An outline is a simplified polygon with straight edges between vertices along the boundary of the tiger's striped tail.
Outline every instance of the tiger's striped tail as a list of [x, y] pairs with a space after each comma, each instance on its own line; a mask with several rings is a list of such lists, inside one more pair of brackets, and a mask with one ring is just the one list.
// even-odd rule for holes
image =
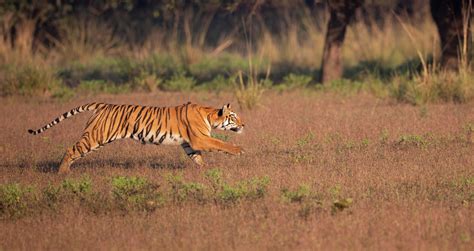
[[48, 124], [37, 130], [35, 130], [29, 129], [28, 132], [33, 135], [35, 135], [39, 134], [52, 127], [64, 120], [77, 114], [87, 111], [92, 111], [100, 108], [105, 106], [107, 104], [101, 103], [96, 103], [94, 102], [77, 107], [65, 113], [58, 117]]

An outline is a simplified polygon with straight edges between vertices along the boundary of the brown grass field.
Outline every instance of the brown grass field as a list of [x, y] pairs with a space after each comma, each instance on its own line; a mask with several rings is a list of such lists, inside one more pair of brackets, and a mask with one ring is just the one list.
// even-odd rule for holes
[[[232, 156], [221, 153], [204, 153], [207, 168], [199, 169], [188, 160], [180, 147], [144, 145], [128, 140], [113, 143], [75, 163], [69, 179], [91, 178], [94, 193], [99, 194], [95, 204], [74, 199], [64, 200], [52, 210], [36, 204], [19, 217], [2, 216], [0, 220], [0, 250], [121, 249], [204, 250], [294, 249], [299, 250], [364, 250], [474, 250], [474, 148], [472, 132], [474, 121], [474, 104], [432, 104], [419, 107], [382, 100], [363, 94], [344, 96], [308, 91], [290, 93], [266, 93], [258, 110], [238, 111], [246, 124], [246, 131], [240, 135], [228, 133], [229, 141], [245, 147], [246, 153], [240, 156]], [[66, 148], [78, 139], [89, 115], [82, 114], [67, 120], [39, 136], [28, 135], [27, 129], [40, 127], [71, 108], [92, 101], [163, 106], [180, 104], [189, 101], [215, 106], [230, 102], [238, 109], [235, 98], [226, 94], [218, 95], [198, 92], [112, 95], [79, 98], [65, 102], [20, 98], [0, 98], [0, 107], [0, 184], [18, 183], [40, 191], [50, 184], [58, 185], [66, 178], [54, 172]], [[154, 210], [121, 210], [100, 201], [110, 201], [111, 178], [118, 175], [143, 177], [159, 185], [158, 189], [165, 195], [171, 190], [165, 177], [170, 174], [181, 174], [186, 181], [208, 184], [203, 173], [212, 168], [219, 168], [225, 181], [231, 184], [254, 177], [268, 176], [270, 180], [264, 198], [242, 199], [227, 204], [216, 201], [199, 202], [191, 200], [179, 203], [167, 199]], [[312, 195], [300, 202], [288, 202], [282, 198], [282, 188], [293, 190], [304, 184], [309, 186]], [[334, 201], [352, 199], [352, 204], [343, 210], [336, 209]]]

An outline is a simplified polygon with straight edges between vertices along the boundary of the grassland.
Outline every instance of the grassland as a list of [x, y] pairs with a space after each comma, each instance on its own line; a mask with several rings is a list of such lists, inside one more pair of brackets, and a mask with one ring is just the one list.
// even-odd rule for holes
[[208, 166], [200, 169], [194, 166], [179, 147], [151, 146], [125, 140], [109, 145], [74, 164], [72, 174], [67, 177], [59, 176], [54, 172], [66, 147], [78, 138], [88, 115], [79, 115], [36, 137], [25, 133], [28, 128], [41, 126], [66, 110], [89, 101], [158, 105], [172, 105], [190, 101], [217, 106], [227, 102], [236, 103], [235, 97], [228, 93], [188, 92], [166, 92], [88, 96], [80, 96], [65, 101], [37, 98], [10, 97], [0, 98], [0, 140], [1, 165], [0, 170], [0, 249], [188, 249], [362, 249], [438, 249], [471, 250], [474, 245], [474, 149], [473, 139], [474, 109], [472, 102], [459, 104], [447, 103], [416, 106], [378, 98], [362, 92], [345, 95], [305, 89], [287, 92], [267, 91], [257, 109], [239, 111], [247, 126], [244, 134], [220, 134], [216, 136], [242, 146], [247, 150], [243, 156], [232, 156], [219, 153], [205, 153], [204, 158]]

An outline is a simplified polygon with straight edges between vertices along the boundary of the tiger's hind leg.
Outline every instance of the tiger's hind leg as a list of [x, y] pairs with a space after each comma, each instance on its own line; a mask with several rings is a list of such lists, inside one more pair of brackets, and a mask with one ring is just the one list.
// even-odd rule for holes
[[190, 159], [200, 167], [204, 166], [204, 162], [202, 158], [201, 151], [197, 151], [192, 148], [191, 147], [187, 142], [181, 144], [182, 147]]
[[85, 133], [80, 140], [71, 147], [68, 148], [63, 158], [59, 167], [58, 174], [65, 174], [70, 172], [70, 167], [72, 163], [78, 159], [83, 157], [92, 151], [99, 149], [102, 145], [98, 143], [98, 142], [94, 140], [90, 140], [88, 133]]

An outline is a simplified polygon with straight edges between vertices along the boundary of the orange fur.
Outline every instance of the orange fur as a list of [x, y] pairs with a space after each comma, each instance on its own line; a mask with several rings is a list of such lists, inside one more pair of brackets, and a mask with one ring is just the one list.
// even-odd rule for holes
[[200, 166], [204, 164], [200, 151], [221, 151], [236, 155], [243, 152], [242, 148], [211, 137], [211, 129], [241, 131], [244, 125], [240, 118], [232, 111], [229, 104], [224, 106], [220, 109], [205, 107], [195, 104], [189, 103], [173, 107], [156, 107], [133, 105], [119, 105], [99, 103], [91, 103], [76, 108], [55, 119], [49, 124], [38, 130], [29, 130], [30, 133], [36, 135], [50, 128], [65, 119], [85, 111], [95, 111], [87, 123], [81, 139], [66, 151], [59, 168], [59, 173], [66, 173], [70, 171], [71, 164], [88, 153], [118, 139], [131, 138], [143, 143], [162, 144], [180, 144], [191, 159]]

